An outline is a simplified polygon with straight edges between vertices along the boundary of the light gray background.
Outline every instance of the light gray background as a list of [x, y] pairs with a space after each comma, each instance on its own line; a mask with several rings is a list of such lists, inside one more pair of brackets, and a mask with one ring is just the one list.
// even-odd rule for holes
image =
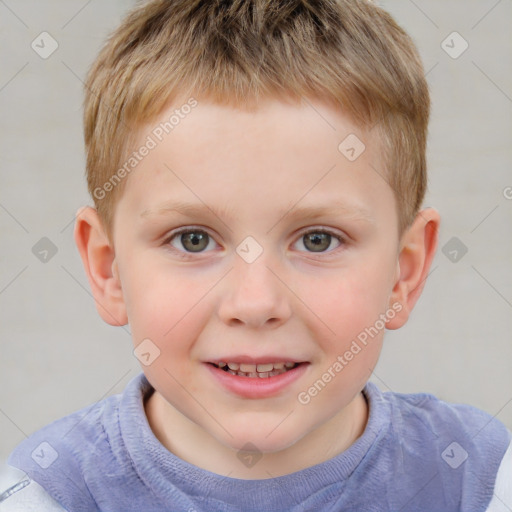
[[[133, 354], [130, 337], [124, 329], [106, 326], [97, 314], [72, 236], [73, 216], [80, 205], [90, 203], [85, 186], [81, 119], [82, 79], [105, 38], [135, 2], [127, 0], [42, 0], [0, 0], [0, 154], [1, 176], [0, 201], [0, 318], [0, 466], [14, 446], [41, 426], [120, 390], [141, 370]], [[399, 331], [387, 332], [383, 355], [372, 378], [381, 388], [404, 392], [430, 392], [447, 401], [470, 403], [496, 416], [512, 429], [512, 269], [512, 198], [511, 148], [512, 120], [512, 73], [511, 58], [512, 2], [508, 0], [392, 0], [380, 2], [413, 37], [422, 55], [432, 93], [433, 107], [428, 153], [430, 182], [426, 205], [435, 206], [442, 215], [440, 247], [423, 294], [408, 324]], [[31, 42], [43, 31], [48, 31], [60, 46], [46, 61], [31, 48]], [[469, 43], [469, 48], [455, 60], [440, 45], [455, 30]], [[30, 250], [44, 236], [55, 244], [59, 252], [44, 264]], [[453, 263], [440, 249], [455, 236], [469, 249], [459, 261]], [[456, 50], [462, 47], [454, 37], [447, 42]]]

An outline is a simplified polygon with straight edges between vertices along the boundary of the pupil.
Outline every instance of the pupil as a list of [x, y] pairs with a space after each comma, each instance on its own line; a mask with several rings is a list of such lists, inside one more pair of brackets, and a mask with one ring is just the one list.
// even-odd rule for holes
[[207, 234], [198, 232], [190, 232], [182, 235], [182, 242], [184, 247], [189, 250], [192, 250], [192, 252], [198, 252], [198, 250], [203, 250], [207, 245]]
[[[325, 250], [329, 247], [330, 243], [331, 235], [324, 233], [313, 233], [315, 234], [306, 235], [305, 239], [306, 241], [305, 246], [307, 247], [314, 252], [321, 252]], [[311, 244], [309, 248], [307, 244]]]

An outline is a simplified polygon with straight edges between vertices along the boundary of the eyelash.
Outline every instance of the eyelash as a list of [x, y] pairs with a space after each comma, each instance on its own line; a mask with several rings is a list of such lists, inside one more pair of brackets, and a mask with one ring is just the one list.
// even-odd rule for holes
[[[214, 241], [214, 238], [204, 229], [199, 227], [191, 226], [185, 228], [181, 228], [173, 232], [164, 240], [163, 245], [168, 246], [169, 249], [177, 253], [183, 258], [187, 258], [194, 255], [199, 255], [209, 251], [190, 252], [185, 250], [177, 249], [171, 245], [171, 241], [176, 238], [185, 233], [199, 233], [206, 234], [210, 239]], [[302, 252], [306, 252], [310, 254], [318, 254], [323, 255], [335, 253], [342, 246], [347, 244], [346, 238], [335, 232], [325, 228], [311, 228], [302, 232], [297, 236], [297, 241], [301, 240], [306, 235], [312, 233], [321, 233], [329, 235], [339, 242], [339, 246], [330, 250], [316, 252], [314, 251], [300, 251]]]

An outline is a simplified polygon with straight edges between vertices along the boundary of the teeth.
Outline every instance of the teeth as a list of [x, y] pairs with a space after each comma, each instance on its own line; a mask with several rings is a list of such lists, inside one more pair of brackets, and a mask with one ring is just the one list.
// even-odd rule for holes
[[254, 378], [266, 378], [275, 376], [284, 373], [295, 366], [297, 364], [292, 362], [287, 362], [255, 364], [252, 364], [218, 361], [217, 366], [222, 369], [233, 375]]
[[240, 371], [249, 373], [252, 372], [256, 372], [256, 365], [252, 364], [240, 364]]
[[268, 363], [270, 364], [258, 364], [257, 367], [257, 372], [267, 372], [272, 371], [273, 367], [274, 369], [274, 364], [272, 363]]

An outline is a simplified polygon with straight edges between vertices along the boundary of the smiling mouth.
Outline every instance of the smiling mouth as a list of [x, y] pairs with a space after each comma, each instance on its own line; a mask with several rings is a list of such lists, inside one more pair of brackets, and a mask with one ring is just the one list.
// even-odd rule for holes
[[304, 363], [284, 362], [273, 363], [253, 364], [248, 364], [232, 362], [227, 363], [221, 361], [217, 363], [210, 363], [215, 367], [233, 375], [242, 377], [253, 378], [268, 378], [283, 374]]

